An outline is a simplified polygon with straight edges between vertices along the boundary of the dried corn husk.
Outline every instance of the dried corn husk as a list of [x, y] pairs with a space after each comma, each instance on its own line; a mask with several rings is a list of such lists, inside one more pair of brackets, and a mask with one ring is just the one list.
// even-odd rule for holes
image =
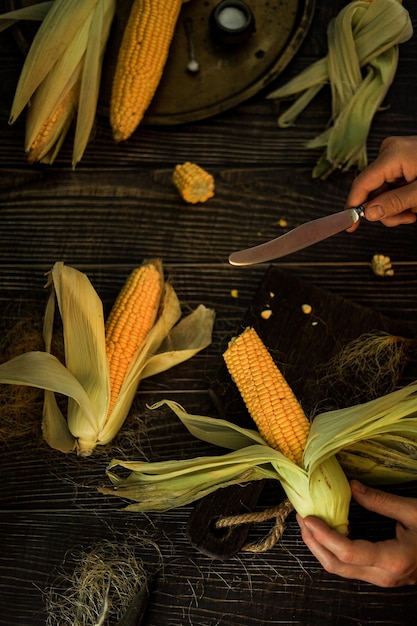
[[42, 21], [46, 16], [53, 4], [53, 0], [49, 0], [32, 6], [14, 10], [0, 16], [0, 32], [1, 32], [14, 25], [21, 20], [35, 21]]
[[73, 121], [77, 120], [75, 132], [72, 162], [73, 168], [81, 159], [89, 141], [95, 118], [103, 57], [115, 11], [116, 0], [55, 0], [5, 14], [0, 17], [4, 29], [19, 19], [32, 20], [41, 20], [41, 24], [33, 40], [20, 75], [10, 114], [10, 123], [14, 122], [27, 105], [28, 109], [25, 149], [30, 161], [53, 162]]
[[353, 0], [344, 7], [328, 27], [328, 53], [326, 57], [314, 63], [289, 82], [268, 95], [268, 99], [280, 99], [296, 96], [296, 100], [278, 119], [278, 126], [285, 127], [291, 125], [324, 85], [331, 84], [332, 114], [331, 125], [321, 134], [306, 145], [310, 148], [326, 148], [313, 171], [313, 177], [324, 179], [336, 169], [348, 169], [355, 166], [362, 170], [367, 164], [366, 140], [375, 114], [380, 108], [395, 76], [398, 60], [398, 45], [408, 40], [414, 34], [409, 14], [398, 0], [375, 0], [368, 2], [361, 0]]
[[[108, 417], [110, 394], [109, 369], [105, 346], [105, 329], [102, 303], [86, 275], [58, 261], [49, 274], [48, 286], [52, 289], [45, 312], [44, 331], [46, 352], [38, 351], [28, 352], [0, 365], [0, 383], [21, 384], [45, 389], [43, 420], [43, 435], [49, 445], [63, 452], [77, 451], [84, 456], [90, 455], [97, 445], [104, 445], [113, 439], [121, 427], [128, 413], [140, 380], [163, 371], [191, 357], [210, 343], [215, 311], [201, 305], [180, 321], [181, 308], [175, 291], [169, 283], [165, 284], [159, 315], [142, 347], [135, 355], [114, 407]], [[50, 353], [52, 341], [56, 301], [59, 308], [64, 333], [65, 365]], [[67, 415], [64, 416], [56, 401], [55, 393], [68, 397]]]

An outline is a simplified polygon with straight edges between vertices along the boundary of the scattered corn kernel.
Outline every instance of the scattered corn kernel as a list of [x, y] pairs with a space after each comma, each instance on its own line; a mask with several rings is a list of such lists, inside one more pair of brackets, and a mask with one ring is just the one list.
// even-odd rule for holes
[[263, 309], [261, 313], [261, 317], [266, 320], [270, 319], [270, 318], [272, 315], [272, 310], [270, 309]]
[[311, 313], [312, 311], [312, 306], [308, 304], [302, 304], [301, 308], [303, 313], [307, 315]]
[[231, 297], [234, 298], [238, 298], [239, 293], [237, 289], [232, 289], [230, 293]]
[[283, 228], [287, 227], [288, 223], [287, 224], [287, 220], [283, 219], [280, 219], [277, 223], [279, 227]]

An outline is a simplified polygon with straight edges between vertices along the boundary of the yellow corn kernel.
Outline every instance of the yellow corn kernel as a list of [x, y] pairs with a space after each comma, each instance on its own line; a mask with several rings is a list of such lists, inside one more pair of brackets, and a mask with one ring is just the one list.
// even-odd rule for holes
[[133, 356], [143, 343], [154, 324], [156, 319], [163, 289], [163, 278], [161, 264], [157, 262], [150, 262], [137, 268], [132, 271], [114, 304], [107, 321], [105, 330], [106, 342], [106, 351], [109, 364], [111, 396], [108, 414], [111, 413], [129, 368]]
[[251, 416], [255, 422], [261, 435], [268, 445], [278, 450], [298, 465], [302, 465], [302, 458], [310, 427], [310, 423], [293, 393], [259, 336], [253, 328], [247, 328], [243, 333], [232, 341], [223, 356], [229, 371], [242, 397]]
[[194, 204], [200, 202], [204, 202], [214, 196], [214, 177], [195, 163], [185, 162], [184, 164], [176, 165], [172, 178], [173, 182], [181, 196], [186, 202]]
[[273, 313], [271, 308], [266, 308], [262, 310], [260, 314], [263, 319], [267, 320], [271, 318]]
[[[44, 121], [39, 131], [29, 147], [27, 148], [28, 162], [32, 163], [43, 160], [56, 144], [60, 145], [59, 139], [59, 135], [65, 136], [66, 132], [72, 121], [75, 117], [80, 88], [79, 80], [65, 95], [52, 114], [48, 119]], [[29, 115], [31, 114], [29, 109]]]
[[124, 32], [118, 56], [113, 82], [110, 109], [110, 121], [115, 141], [125, 140], [135, 131], [151, 101], [161, 79], [181, 7], [182, 0], [134, 0]]

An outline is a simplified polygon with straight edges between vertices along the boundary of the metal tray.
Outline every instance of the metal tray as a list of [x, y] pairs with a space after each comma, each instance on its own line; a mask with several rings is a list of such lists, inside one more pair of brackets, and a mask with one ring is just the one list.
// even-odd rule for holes
[[[234, 46], [222, 44], [214, 38], [210, 26], [210, 17], [219, 0], [192, 0], [183, 5], [161, 82], [143, 122], [149, 124], [176, 124], [203, 119], [229, 109], [248, 99], [264, 88], [279, 75], [292, 59], [306, 36], [314, 14], [315, 0], [246, 0], [255, 20], [255, 30], [246, 42]], [[119, 3], [108, 44], [103, 73], [99, 112], [106, 113], [110, 97], [112, 79], [122, 32], [129, 13], [132, 0]], [[15, 38], [23, 52], [27, 51], [34, 32], [30, 23], [22, 23], [14, 27]], [[186, 69], [189, 59], [189, 37], [186, 31], [186, 25], [191, 25], [191, 38], [196, 58], [201, 68], [193, 74]], [[9, 10], [37, 3], [39, 0], [7, 0], [5, 4]]]

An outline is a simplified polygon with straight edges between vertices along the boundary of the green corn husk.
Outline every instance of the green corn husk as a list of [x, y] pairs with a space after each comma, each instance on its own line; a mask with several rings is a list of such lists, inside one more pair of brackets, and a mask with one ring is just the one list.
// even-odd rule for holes
[[[188, 504], [222, 487], [267, 478], [279, 480], [296, 509], [304, 516], [310, 514], [320, 514], [334, 527], [345, 535], [347, 531], [347, 511], [350, 498], [350, 488], [336, 459], [330, 459], [310, 475], [280, 452], [268, 446], [256, 431], [239, 427], [227, 421], [189, 414], [177, 403], [170, 401], [163, 401], [151, 407], [156, 409], [165, 404], [171, 408], [191, 433], [200, 439], [218, 446], [230, 448], [235, 451], [221, 456], [205, 457], [189, 460], [152, 463], [113, 460], [108, 467], [108, 476], [115, 487], [99, 489], [101, 493], [131, 499], [138, 502], [127, 507], [131, 511], [160, 511]], [[116, 471], [117, 467], [132, 470], [127, 478], [119, 477]], [[341, 486], [329, 497], [328, 484]]]
[[417, 442], [405, 437], [391, 434], [386, 436], [379, 436], [372, 440], [364, 440], [347, 447], [339, 452], [337, 457], [347, 475], [370, 485], [387, 485], [413, 481], [417, 480]]
[[326, 148], [313, 171], [313, 177], [324, 179], [337, 169], [348, 169], [355, 166], [362, 170], [367, 164], [366, 141], [373, 118], [383, 102], [395, 76], [398, 60], [398, 46], [412, 37], [413, 30], [409, 14], [397, 0], [375, 0], [371, 2], [351, 0], [329, 24], [327, 33], [328, 43], [328, 53], [326, 57], [314, 63], [289, 82], [268, 95], [269, 99], [282, 99], [296, 96], [295, 102], [278, 118], [278, 126], [285, 127], [293, 124], [298, 116], [324, 86], [330, 84], [332, 104], [332, 117], [330, 126], [316, 138], [307, 143], [308, 148]]
[[[350, 476], [357, 477], [371, 484], [401, 483], [416, 479], [417, 425], [417, 382], [366, 403], [320, 414], [314, 419], [304, 454], [303, 468], [298, 466], [265, 443], [257, 431], [239, 427], [225, 420], [189, 414], [177, 403], [166, 400], [151, 407], [156, 409], [165, 404], [177, 415], [187, 429], [196, 437], [206, 442], [233, 450], [228, 454], [177, 461], [150, 463], [114, 459], [106, 470], [113, 487], [103, 487], [98, 491], [107, 495], [114, 495], [135, 501], [126, 508], [132, 511], [160, 511], [188, 504], [215, 490], [233, 484], [268, 478], [280, 481], [292, 503], [301, 516], [317, 515], [339, 530], [346, 530], [344, 519], [351, 494], [344, 494], [344, 477], [337, 474], [340, 469], [336, 457]], [[323, 492], [326, 481], [321, 470], [324, 467], [332, 484], [341, 485], [340, 493]], [[119, 468], [130, 470], [128, 477], [118, 475]]]

